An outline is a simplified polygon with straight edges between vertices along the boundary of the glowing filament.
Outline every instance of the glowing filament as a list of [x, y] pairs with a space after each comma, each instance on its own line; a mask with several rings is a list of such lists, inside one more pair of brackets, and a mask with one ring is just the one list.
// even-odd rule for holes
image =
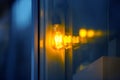
[[[55, 24], [53, 30], [52, 34], [53, 32], [52, 37], [52, 46], [56, 49], [61, 49], [66, 48], [67, 49], [71, 47], [72, 45], [85, 44], [89, 41], [89, 38], [92, 38], [96, 36], [101, 36], [102, 34], [102, 32], [100, 31], [96, 31], [92, 29], [88, 30], [83, 28], [79, 30], [79, 36], [73, 36], [73, 37], [70, 35], [64, 35], [64, 29], [61, 28], [63, 27], [61, 27], [57, 24]], [[41, 44], [43, 44], [42, 41]]]
[[60, 32], [56, 32], [55, 36], [54, 37], [54, 44], [55, 48], [59, 49], [63, 47], [63, 37], [61, 33]]

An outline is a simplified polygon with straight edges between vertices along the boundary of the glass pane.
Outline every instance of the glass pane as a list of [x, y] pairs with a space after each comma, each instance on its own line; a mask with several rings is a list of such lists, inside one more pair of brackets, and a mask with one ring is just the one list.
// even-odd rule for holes
[[[119, 24], [118, 22], [120, 18], [119, 15], [119, 11], [117, 11], [118, 8], [120, 3], [118, 0], [112, 1], [114, 0], [89, 0], [45, 0], [41, 0], [41, 10], [40, 8], [41, 14], [41, 27], [40, 25], [41, 30], [40, 32], [41, 37], [40, 41], [41, 51], [40, 53], [41, 57], [41, 71], [42, 69], [41, 75], [42, 79], [49, 80], [102, 80], [103, 77], [106, 80], [116, 78], [116, 80], [119, 79], [118, 74], [120, 71], [115, 70], [115, 68], [118, 69], [120, 59], [118, 57], [120, 56], [119, 51], [120, 44], [119, 39], [118, 29]], [[108, 75], [110, 76], [111, 75], [113, 77], [108, 77]]]

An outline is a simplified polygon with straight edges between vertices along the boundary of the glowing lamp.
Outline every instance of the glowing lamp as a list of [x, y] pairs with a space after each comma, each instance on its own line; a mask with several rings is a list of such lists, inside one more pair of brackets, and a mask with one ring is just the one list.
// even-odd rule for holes
[[53, 33], [52, 42], [52, 46], [56, 49], [60, 49], [64, 47], [63, 42], [63, 32], [64, 34], [63, 30], [64, 31], [62, 27], [58, 24], [56, 24], [53, 26], [53, 30], [52, 35]]
[[79, 31], [79, 35], [81, 38], [85, 38], [87, 35], [87, 30], [85, 29], [80, 29]]
[[71, 47], [72, 45], [72, 38], [69, 34], [69, 36], [64, 36], [64, 47], [67, 49]]
[[55, 46], [58, 50], [59, 49], [63, 47], [63, 37], [61, 33], [60, 32], [56, 32], [55, 36], [54, 37]]
[[93, 38], [95, 35], [95, 31], [93, 30], [88, 30], [87, 33], [87, 37], [89, 38]]
[[[96, 31], [92, 29], [88, 30], [83, 28], [79, 30], [79, 36], [77, 36], [65, 35], [65, 33], [64, 26], [63, 26], [59, 24], [55, 24], [54, 26], [53, 24], [52, 31], [52, 36], [49, 37], [51, 37], [50, 42], [52, 39], [52, 47], [55, 49], [59, 49], [57, 50], [63, 49], [67, 49], [72, 47], [73, 46], [80, 44], [86, 44], [89, 40], [87, 39], [92, 38], [96, 36], [99, 36], [103, 33], [100, 31]], [[42, 41], [41, 44], [43, 44]], [[41, 46], [42, 48], [42, 45]]]

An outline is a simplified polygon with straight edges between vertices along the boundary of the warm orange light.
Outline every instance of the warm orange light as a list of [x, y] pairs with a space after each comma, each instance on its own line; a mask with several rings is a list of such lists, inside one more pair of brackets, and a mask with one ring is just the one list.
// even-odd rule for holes
[[87, 43], [87, 39], [85, 38], [80, 38], [80, 43], [85, 44]]
[[74, 44], [76, 43], [76, 38], [77, 37], [73, 36], [72, 41], [73, 45]]
[[80, 36], [76, 36], [76, 43], [79, 43], [80, 42], [79, 37]]
[[43, 40], [40, 40], [40, 48], [43, 48]]
[[64, 44], [66, 47], [67, 43], [68, 36], [64, 36]]
[[66, 49], [71, 48], [72, 44], [72, 38], [69, 34], [69, 36], [64, 36], [64, 40], [63, 43], [64, 41], [64, 46]]
[[58, 49], [60, 49], [64, 47], [64, 45], [62, 44], [64, 44], [63, 40], [64, 34], [64, 29], [62, 25], [58, 24], [54, 24], [52, 30], [52, 44], [53, 48]]
[[103, 32], [99, 30], [95, 32], [97, 33], [95, 35], [98, 37], [102, 36]]
[[72, 47], [72, 45], [81, 44], [85, 44], [90, 41], [89, 38], [92, 38], [96, 36], [101, 36], [102, 34], [102, 32], [100, 31], [96, 31], [92, 29], [88, 30], [83, 28], [79, 30], [79, 36], [73, 36], [73, 37], [70, 35], [65, 35], [65, 31], [63, 27], [61, 25], [57, 24], [55, 24], [53, 28], [52, 26], [52, 33], [51, 40], [49, 41], [53, 41], [51, 43], [53, 48], [55, 49], [59, 49], [57, 50], [62, 49], [67, 49]]
[[67, 41], [69, 45], [72, 41], [72, 38], [69, 34]]
[[79, 35], [81, 38], [85, 38], [87, 35], [87, 30], [85, 29], [80, 29], [79, 31]]
[[73, 36], [72, 41], [73, 44], [76, 44], [80, 42], [79, 40], [79, 36]]
[[93, 30], [88, 30], [87, 35], [88, 38], [93, 38], [95, 35], [95, 31]]
[[54, 37], [54, 47], [58, 49], [63, 48], [63, 37], [61, 33], [60, 32], [56, 32], [56, 33]]
[[72, 37], [70, 36], [64, 36], [64, 44], [65, 46], [69, 45], [72, 41]]

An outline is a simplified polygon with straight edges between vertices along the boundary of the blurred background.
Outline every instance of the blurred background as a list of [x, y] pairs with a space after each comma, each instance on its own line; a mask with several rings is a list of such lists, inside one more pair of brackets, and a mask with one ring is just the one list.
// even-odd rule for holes
[[[39, 76], [41, 80], [73, 80], [74, 76], [74, 80], [78, 80], [80, 78], [85, 80], [87, 75], [88, 76], [93, 74], [96, 72], [91, 73], [91, 68], [88, 74], [84, 73], [80, 72], [87, 70], [85, 69], [89, 69], [89, 65], [101, 58], [105, 56], [110, 57], [118, 58], [119, 60], [120, 55], [120, 33], [119, 35], [120, 25], [119, 23], [120, 19], [120, 1], [118, 0], [40, 0], [38, 4], [38, 0], [0, 0], [0, 80], [37, 80]], [[50, 36], [49, 32], [53, 30], [55, 24], [59, 25], [57, 26], [62, 25], [64, 29], [63, 33], [66, 35], [76, 36], [80, 36], [79, 35], [81, 29], [97, 31], [102, 31], [103, 35], [99, 37], [95, 37], [82, 43], [83, 42], [70, 46], [70, 49], [65, 47], [60, 50], [56, 50], [56, 49], [53, 51], [50, 49], [54, 47], [49, 46], [49, 41], [51, 44], [51, 38], [54, 39], [52, 36]], [[108, 66], [112, 67], [113, 71], [113, 74], [116, 67], [116, 71], [119, 71], [117, 66], [120, 66], [119, 61], [118, 59], [118, 61], [114, 63], [118, 64], [113, 68], [114, 65], [106, 65]], [[38, 44], [40, 47], [40, 56], [38, 56]], [[39, 45], [38, 42], [39, 41], [38, 34], [40, 35], [40, 43]], [[82, 78], [78, 75], [76, 75], [80, 73], [82, 74]], [[37, 24], [40, 19], [40, 25]], [[40, 12], [40, 14], [38, 17], [38, 11]], [[99, 70], [98, 66], [95, 70]], [[40, 58], [40, 61], [38, 61], [38, 57]], [[90, 80], [94, 80], [93, 78], [89, 79]], [[38, 65], [38, 62], [40, 62], [40, 65]], [[107, 72], [112, 71], [111, 69]], [[39, 28], [41, 30], [38, 30], [38, 26]], [[38, 6], [40, 9], [38, 10]], [[37, 5], [40, 4], [40, 6]], [[37, 73], [40, 72], [40, 74]], [[91, 76], [94, 77], [96, 76]], [[100, 79], [95, 79], [98, 80]]]
[[[32, 16], [32, 4], [34, 5], [35, 3], [35, 1], [32, 3], [32, 0], [0, 0], [0, 80], [30, 80], [34, 78], [34, 72], [32, 68], [33, 67], [34, 69], [34, 59], [33, 61], [34, 55], [34, 26], [35, 17]], [[34, 13], [35, 11], [37, 9], [34, 9]], [[32, 74], [33, 76], [31, 76]], [[35, 16], [35, 13], [34, 14]]]

